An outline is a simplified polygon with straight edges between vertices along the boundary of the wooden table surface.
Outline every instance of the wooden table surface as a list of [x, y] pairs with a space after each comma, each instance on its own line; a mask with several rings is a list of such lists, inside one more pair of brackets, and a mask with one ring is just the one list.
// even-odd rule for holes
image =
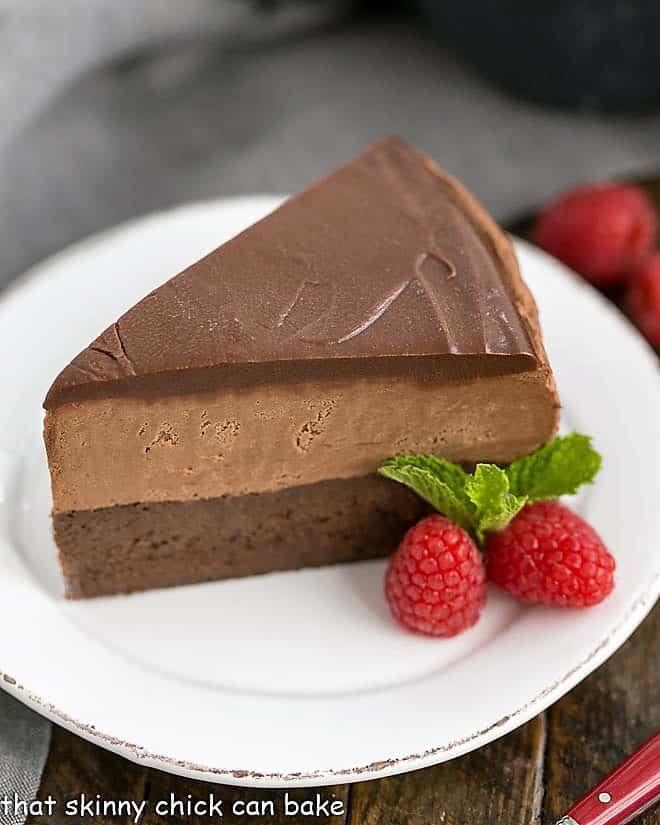
[[[232, 800], [275, 800], [276, 816], [253, 818], [254, 823], [325, 823], [355, 825], [530, 825], [552, 824], [584, 793], [660, 727], [660, 606], [658, 604], [628, 642], [591, 676], [545, 712], [516, 731], [479, 750], [445, 764], [389, 778], [321, 789], [323, 796], [343, 800], [343, 815], [326, 817], [283, 816], [282, 809], [283, 791], [260, 791], [219, 786], [184, 779], [132, 764], [55, 726], [39, 794], [42, 799], [50, 794], [60, 802], [54, 816], [31, 816], [27, 822], [70, 825], [72, 821], [131, 823], [130, 817], [99, 820], [66, 818], [62, 803], [83, 793], [108, 799], [159, 800], [174, 792], [177, 799], [206, 799], [211, 791], [226, 801], [224, 821], [231, 823], [238, 821], [231, 813]], [[150, 806], [141, 823], [159, 825], [164, 822], [209, 823], [207, 817], [162, 818]], [[636, 820], [642, 825], [660, 825], [660, 806]], [[660, 208], [660, 179], [644, 184]], [[298, 800], [313, 799], [316, 789], [300, 789], [290, 794]], [[530, 222], [521, 220], [513, 229], [524, 235]]]

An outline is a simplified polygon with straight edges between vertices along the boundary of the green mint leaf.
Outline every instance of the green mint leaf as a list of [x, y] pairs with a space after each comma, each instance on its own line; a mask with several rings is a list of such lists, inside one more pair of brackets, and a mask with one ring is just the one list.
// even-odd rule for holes
[[506, 470], [511, 492], [517, 496], [527, 496], [530, 502], [558, 497], [576, 492], [581, 485], [591, 483], [600, 469], [602, 461], [600, 454], [591, 446], [591, 438], [577, 433], [573, 433], [566, 436], [556, 438], [530, 455], [516, 460]]
[[465, 484], [465, 491], [474, 505], [473, 528], [478, 540], [482, 541], [486, 532], [504, 527], [517, 514], [527, 501], [527, 496], [519, 496], [510, 492], [510, 484], [506, 472], [495, 465], [489, 464], [478, 464], [472, 476], [468, 477]]
[[429, 455], [405, 455], [386, 460], [378, 470], [381, 475], [406, 485], [438, 511], [455, 522], [464, 529], [469, 531], [473, 528], [472, 503], [465, 491], [465, 483], [469, 477], [457, 464]]
[[505, 471], [494, 464], [478, 464], [473, 474], [467, 474], [458, 465], [431, 455], [405, 455], [386, 460], [378, 470], [381, 475], [406, 485], [438, 511], [475, 535], [478, 541], [483, 542], [486, 532], [505, 527], [526, 503], [575, 493], [582, 484], [592, 482], [601, 466], [601, 456], [591, 445], [591, 438], [577, 433], [556, 438], [532, 454], [514, 461]]

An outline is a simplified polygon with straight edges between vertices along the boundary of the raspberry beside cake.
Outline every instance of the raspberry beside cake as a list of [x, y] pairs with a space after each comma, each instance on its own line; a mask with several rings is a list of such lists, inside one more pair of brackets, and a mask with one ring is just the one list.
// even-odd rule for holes
[[522, 280], [510, 242], [472, 197], [424, 156], [391, 137], [376, 144], [144, 298], [83, 351], [56, 378], [46, 398], [45, 437], [53, 490], [53, 525], [69, 597], [86, 597], [370, 558], [387, 554], [426, 507], [409, 491], [374, 474], [382, 459], [401, 452], [432, 452], [458, 462], [508, 462], [547, 441], [556, 430], [559, 404], [540, 335], [535, 304]]

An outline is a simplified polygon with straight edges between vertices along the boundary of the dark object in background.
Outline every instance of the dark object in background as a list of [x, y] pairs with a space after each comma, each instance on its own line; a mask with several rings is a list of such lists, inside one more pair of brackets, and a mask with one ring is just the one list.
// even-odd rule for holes
[[605, 111], [629, 111], [660, 107], [660, 0], [574, 0], [570, 2], [515, 0], [413, 0], [441, 41], [467, 60], [485, 76], [513, 93], [542, 103]]

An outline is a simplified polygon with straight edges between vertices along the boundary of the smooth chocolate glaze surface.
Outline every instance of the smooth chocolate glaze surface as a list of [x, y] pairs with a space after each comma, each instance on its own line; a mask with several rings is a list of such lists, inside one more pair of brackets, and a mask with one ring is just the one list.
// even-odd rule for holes
[[539, 356], [515, 279], [515, 260], [508, 240], [464, 189], [429, 160], [397, 139], [386, 138], [167, 282], [140, 301], [71, 362], [57, 377], [46, 399], [46, 408], [107, 391], [118, 381], [139, 389], [141, 379], [163, 373], [166, 386], [175, 372], [248, 364], [274, 364], [281, 372], [307, 361], [370, 360], [406, 356], [468, 356], [486, 361], [492, 356], [507, 356], [533, 370]]

